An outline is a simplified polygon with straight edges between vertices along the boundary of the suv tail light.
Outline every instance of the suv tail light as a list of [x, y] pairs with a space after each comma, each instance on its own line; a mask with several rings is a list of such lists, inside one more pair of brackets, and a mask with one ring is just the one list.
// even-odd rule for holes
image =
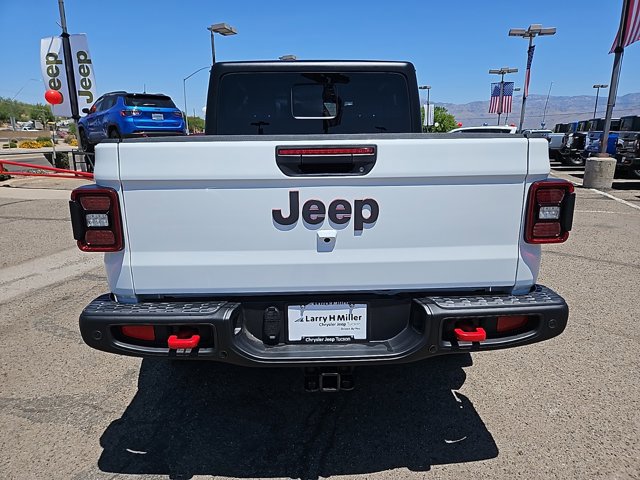
[[534, 182], [529, 190], [525, 230], [525, 241], [532, 244], [555, 243], [561, 243], [567, 240], [572, 226], [575, 197], [573, 184], [564, 180], [553, 179]]
[[88, 185], [73, 190], [71, 194], [70, 210], [74, 239], [76, 239], [80, 250], [90, 252], [115, 252], [123, 249], [124, 243], [118, 195], [114, 189], [92, 185]]
[[132, 110], [121, 110], [120, 112], [121, 116], [125, 117], [130, 116], [139, 116], [141, 115], [141, 111], [134, 109]]

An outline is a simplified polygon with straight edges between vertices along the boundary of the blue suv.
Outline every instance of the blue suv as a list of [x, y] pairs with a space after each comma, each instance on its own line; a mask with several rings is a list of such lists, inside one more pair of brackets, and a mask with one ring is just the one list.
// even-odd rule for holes
[[92, 152], [95, 145], [106, 138], [119, 138], [145, 136], [157, 136], [182, 135], [186, 133], [183, 114], [175, 105], [171, 98], [163, 94], [130, 93], [119, 91], [105, 94], [96, 101], [90, 109], [86, 108], [82, 110], [87, 115], [79, 120], [78, 125], [79, 142], [83, 151]]

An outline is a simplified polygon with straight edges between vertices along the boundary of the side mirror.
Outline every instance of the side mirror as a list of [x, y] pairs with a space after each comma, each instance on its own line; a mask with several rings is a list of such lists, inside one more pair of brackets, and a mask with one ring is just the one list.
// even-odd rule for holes
[[90, 109], [85, 107], [85, 108], [82, 109], [82, 112], [86, 114], [89, 114], [90, 113]]

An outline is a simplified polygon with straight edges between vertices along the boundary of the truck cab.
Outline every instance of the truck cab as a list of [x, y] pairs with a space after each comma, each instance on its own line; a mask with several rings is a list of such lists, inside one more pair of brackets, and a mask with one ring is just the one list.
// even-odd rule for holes
[[635, 115], [631, 116], [626, 116], [621, 118], [619, 135], [618, 137], [616, 154], [617, 164], [616, 169], [631, 176], [633, 178], [640, 179], [640, 115]]
[[577, 127], [577, 122], [572, 122], [570, 123], [566, 123], [556, 124], [552, 133], [549, 134], [549, 158], [559, 161], [562, 161], [561, 151], [566, 142], [566, 136], [574, 132]]
[[574, 132], [566, 134], [566, 142], [561, 150], [562, 162], [566, 165], [580, 166], [584, 165], [584, 158], [582, 155], [586, 145], [586, 140], [588, 133], [588, 128], [589, 120], [583, 120], [578, 122]]
[[[589, 129], [583, 156], [586, 157], [597, 155], [600, 151], [603, 134], [605, 119], [601, 119], [590, 120], [588, 127]], [[612, 118], [611, 121], [606, 153], [612, 155], [616, 155], [616, 148], [618, 139], [621, 120], [618, 118]]]

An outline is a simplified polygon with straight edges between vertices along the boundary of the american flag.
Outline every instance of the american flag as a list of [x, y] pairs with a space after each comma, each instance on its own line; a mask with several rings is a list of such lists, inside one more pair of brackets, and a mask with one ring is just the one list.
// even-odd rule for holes
[[528, 49], [528, 56], [525, 75], [524, 90], [524, 98], [528, 97], [528, 92], [530, 80], [530, 76], [531, 66], [535, 49], [535, 45], [531, 45]]
[[609, 53], [613, 53], [619, 42], [621, 34], [623, 34], [622, 41], [620, 45], [623, 49], [624, 48], [639, 40], [640, 40], [640, 0], [628, 0], [627, 4], [626, 21], [621, 30], [619, 30]]
[[504, 82], [502, 92], [502, 101], [500, 97], [500, 82], [491, 83], [491, 97], [489, 109], [489, 113], [510, 113], [512, 110], [512, 99], [514, 87], [514, 82]]

